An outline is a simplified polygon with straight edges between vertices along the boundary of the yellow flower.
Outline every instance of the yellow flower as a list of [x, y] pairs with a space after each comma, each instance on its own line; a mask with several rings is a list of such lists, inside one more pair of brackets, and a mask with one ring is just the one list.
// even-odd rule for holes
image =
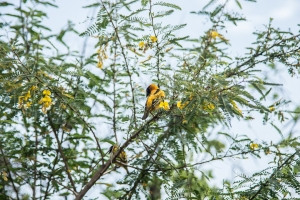
[[26, 102], [26, 104], [25, 108], [29, 108], [31, 106], [32, 102]]
[[102, 62], [98, 62], [97, 65], [98, 68], [102, 69], [103, 67], [103, 63]]
[[216, 31], [211, 31], [210, 33], [210, 37], [214, 39], [218, 38], [217, 37], [224, 41], [228, 44], [228, 40], [223, 36]]
[[140, 41], [139, 44], [139, 48], [142, 49], [145, 47], [145, 42], [144, 41]]
[[38, 87], [33, 85], [30, 89], [30, 91], [33, 91], [37, 89], [37, 88]]
[[177, 101], [177, 106], [179, 109], [183, 109], [185, 106], [186, 108], [186, 106], [189, 102], [188, 101], [182, 104], [182, 103], [180, 100], [178, 103]]
[[269, 109], [271, 112], [275, 110], [275, 107], [273, 106], [272, 105]]
[[186, 124], [187, 122], [187, 120], [183, 120], [182, 123], [182, 124]]
[[182, 104], [181, 106], [181, 101], [180, 101], [178, 103], [177, 101], [177, 106], [179, 109], [183, 109], [181, 108]]
[[160, 101], [159, 107], [164, 109], [165, 110], [169, 110], [170, 109], [169, 106], [168, 102], [164, 101], [162, 101], [161, 103]]
[[4, 171], [2, 171], [2, 177], [4, 181], [8, 181], [7, 175], [8, 176], [6, 172]]
[[47, 108], [48, 108], [53, 104], [52, 101], [51, 97], [47, 95], [46, 95], [37, 103], [42, 104], [43, 104], [42, 107], [42, 112], [46, 114], [47, 112]]
[[259, 147], [258, 144], [255, 143], [251, 143], [250, 146], [251, 149], [253, 150]]
[[150, 36], [151, 43], [152, 41], [153, 43], [157, 42], [157, 37], [155, 36]]
[[19, 101], [18, 99], [18, 104], [21, 105], [23, 104], [24, 96], [20, 96], [18, 97]]
[[48, 102], [49, 103], [53, 102], [52, 101], [52, 100], [49, 96], [45, 95], [39, 102], [39, 104], [46, 103]]
[[214, 104], [213, 104], [209, 102], [205, 101], [202, 105], [203, 105], [203, 109], [207, 111], [207, 110], [211, 110], [210, 111], [215, 109], [215, 108]]
[[216, 37], [220, 37], [219, 33], [216, 31], [211, 31], [210, 36], [214, 39], [216, 39]]
[[208, 103], [207, 108], [210, 110], [214, 110], [215, 108], [214, 104], [210, 103]]
[[29, 91], [25, 94], [24, 99], [26, 102], [31, 96], [30, 91]]
[[47, 95], [50, 96], [51, 94], [52, 93], [48, 90], [44, 90], [43, 93], [43, 95]]
[[179, 109], [183, 109], [186, 105], [187, 103], [186, 101], [183, 105], [181, 101], [180, 101], [178, 103], [177, 101], [177, 106]]
[[46, 114], [47, 112], [47, 108], [48, 108], [53, 104], [52, 101], [51, 96], [50, 98], [51, 92], [48, 90], [44, 90], [43, 93], [44, 97], [40, 99], [41, 100], [37, 103], [42, 104], [43, 104], [42, 107], [42, 112]]
[[51, 106], [51, 102], [44, 102], [43, 107], [47, 108]]

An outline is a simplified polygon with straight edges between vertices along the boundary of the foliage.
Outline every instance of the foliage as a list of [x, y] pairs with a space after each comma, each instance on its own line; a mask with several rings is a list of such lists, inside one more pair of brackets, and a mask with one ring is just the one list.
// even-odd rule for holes
[[[164, 19], [181, 11], [180, 7], [172, 3], [148, 0], [118, 1], [96, 1], [85, 8], [96, 8], [98, 12], [94, 23], [79, 35], [72, 22], [55, 35], [44, 23], [47, 7], [57, 7], [52, 1], [24, 0], [17, 4], [0, 1], [0, 7], [15, 11], [3, 13], [4, 19], [0, 24], [1, 28], [0, 48], [1, 134], [0, 181], [1, 199], [48, 199], [59, 196], [81, 199], [96, 185], [100, 185], [98, 195], [110, 199], [160, 199], [164, 193], [167, 199], [277, 199], [290, 198], [299, 193], [299, 137], [284, 133], [275, 124], [276, 116], [280, 122], [287, 120], [296, 125], [299, 120], [299, 108], [294, 111], [284, 109], [290, 100], [281, 99], [268, 106], [263, 100], [274, 100], [269, 96], [277, 94], [274, 90], [281, 83], [272, 83], [272, 77], [263, 77], [262, 70], [277, 70], [278, 62], [284, 65], [292, 77], [299, 74], [300, 37], [289, 31], [282, 31], [273, 27], [271, 19], [265, 30], [255, 32], [256, 39], [246, 55], [234, 57], [225, 49], [230, 48], [230, 41], [221, 34], [229, 23], [236, 25], [246, 19], [240, 14], [228, 12], [226, 7], [230, 1], [223, 3], [212, 0], [200, 11], [191, 13], [207, 16], [212, 26], [196, 39], [188, 36], [178, 37], [176, 30], [185, 30], [186, 24], [165, 24]], [[251, 175], [240, 174], [234, 182], [224, 181], [222, 189], [212, 185], [208, 181], [215, 178], [212, 171], [202, 168], [210, 163], [238, 157], [245, 160], [249, 155], [261, 160], [266, 156], [274, 158], [266, 169]], [[251, 120], [257, 114], [262, 115], [264, 124], [271, 124], [283, 139], [277, 143], [257, 142], [245, 135], [234, 135], [224, 132], [215, 132], [214, 127], [220, 126], [230, 128], [232, 119]], [[144, 81], [150, 79], [165, 91], [170, 109], [160, 109], [145, 121], [141, 120], [144, 108]], [[98, 38], [94, 54], [87, 57], [69, 48], [66, 37], [72, 35]], [[117, 156], [127, 153], [129, 174], [115, 164]], [[120, 145], [118, 152], [110, 156], [107, 152], [114, 143]], [[234, 0], [238, 7], [242, 8], [242, 2]], [[66, 47], [67, 53], [60, 50], [60, 45]]]

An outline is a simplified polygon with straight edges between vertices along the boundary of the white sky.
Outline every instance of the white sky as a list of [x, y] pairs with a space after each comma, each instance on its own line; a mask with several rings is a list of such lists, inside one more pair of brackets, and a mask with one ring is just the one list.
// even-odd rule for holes
[[[243, 55], [247, 46], [251, 45], [255, 38], [252, 34], [255, 30], [263, 30], [264, 26], [269, 23], [269, 17], [275, 18], [272, 23], [274, 27], [280, 27], [281, 30], [287, 30], [290, 28], [293, 32], [297, 32], [299, 28], [300, 10], [300, 0], [258, 0], [258, 3], [253, 3], [241, 1], [243, 9], [239, 11], [234, 1], [231, 1], [227, 9], [243, 13], [249, 21], [241, 22], [236, 26], [230, 24], [226, 28], [227, 32], [221, 32], [225, 37], [230, 40], [231, 46], [229, 50], [233, 55]], [[47, 10], [49, 19], [45, 20], [45, 25], [50, 27], [53, 33], [58, 33], [60, 29], [66, 25], [68, 20], [72, 21], [79, 32], [84, 32], [90, 23], [87, 17], [92, 17], [92, 10], [86, 9], [82, 9], [82, 6], [91, 4], [96, 1], [90, 0], [80, 0], [64, 1], [60, 0], [56, 2], [59, 7], [58, 9], [50, 8]], [[204, 17], [189, 13], [192, 11], [200, 11], [206, 1], [186, 0], [174, 0], [169, 2], [171, 2], [180, 6], [183, 11], [176, 11], [169, 20], [164, 22], [165, 24], [170, 23], [174, 24], [187, 23], [188, 25], [186, 29], [182, 29], [178, 34], [180, 36], [190, 35], [192, 37], [197, 37], [202, 34], [209, 28]], [[219, 161], [206, 165], [205, 169], [214, 169], [214, 174], [217, 178], [213, 183], [221, 186], [223, 178], [233, 179], [239, 172], [235, 164], [240, 164], [244, 171], [250, 173], [264, 168], [267, 164], [261, 160], [255, 160], [250, 158], [246, 162], [243, 160], [227, 160], [221, 166]], [[233, 120], [232, 127], [228, 132], [235, 134], [246, 134], [259, 143], [260, 140], [277, 142], [280, 138], [279, 134], [269, 125], [262, 125], [262, 117], [257, 116], [255, 120], [248, 122]], [[283, 70], [277, 77], [273, 77], [275, 81], [283, 84], [284, 91], [281, 96], [288, 100], [292, 100], [295, 104], [299, 104], [300, 100], [300, 96], [297, 87], [300, 83], [297, 77], [292, 78], [288, 75], [287, 70]], [[74, 35], [67, 38], [67, 42], [72, 50], [76, 49], [80, 51], [83, 43], [84, 38], [80, 38]], [[90, 47], [87, 49], [86, 56], [94, 52], [94, 43], [98, 41], [89, 37], [89, 43]], [[97, 186], [87, 193], [89, 197], [96, 196], [100, 193]], [[286, 109], [294, 109], [293, 104]], [[19, 0], [13, 0], [13, 2], [19, 2]], [[144, 85], [148, 85], [148, 83], [141, 83]]]

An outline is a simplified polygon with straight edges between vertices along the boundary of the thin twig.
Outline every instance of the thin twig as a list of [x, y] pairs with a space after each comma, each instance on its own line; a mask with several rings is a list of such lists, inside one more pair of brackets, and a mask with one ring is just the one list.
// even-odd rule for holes
[[74, 191], [76, 192], [76, 189], [75, 184], [70, 173], [70, 170], [67, 159], [63, 151], [61, 144], [59, 140], [58, 135], [56, 131], [51, 118], [49, 114], [49, 111], [47, 115], [48, 116], [48, 120], [51, 128], [55, 136], [57, 142], [58, 148], [59, 151], [63, 160], [65, 166], [65, 170], [72, 186]]
[[52, 163], [54, 163], [52, 167], [50, 177], [49, 175], [48, 180], [45, 192], [44, 199], [45, 200], [47, 199], [50, 185], [50, 180], [51, 182], [53, 175], [54, 177], [54, 173], [53, 172], [55, 167], [58, 162], [57, 163], [58, 159], [58, 151], [56, 151], [56, 157], [54, 158], [54, 162]]
[[[157, 69], [157, 78], [159, 84], [160, 81], [160, 65], [159, 67], [160, 63], [160, 50], [158, 41], [156, 41], [156, 48], [157, 50], [155, 54], [157, 57], [156, 65]], [[152, 2], [153, 1], [149, 0], [149, 17], [151, 21], [151, 26], [153, 31], [156, 38], [158, 38], [158, 35], [156, 31], [155, 32], [154, 24], [154, 20], [152, 10]]]
[[36, 190], [37, 174], [37, 162], [38, 146], [38, 136], [37, 131], [35, 126], [35, 150], [34, 157], [35, 155], [34, 164], [34, 182], [32, 188], [33, 186], [33, 197], [31, 198], [36, 199]]
[[117, 73], [116, 68], [117, 49], [117, 45], [115, 40], [114, 45], [114, 57], [112, 66], [113, 76], [113, 131], [115, 136], [116, 144], [118, 144], [118, 140], [116, 130], [117, 123], [116, 120], [117, 105], [116, 98], [117, 100], [116, 93], [116, 81], [117, 83], [116, 78], [117, 78], [116, 73]]
[[9, 180], [11, 181], [12, 185], [13, 188], [16, 194], [16, 198], [19, 200], [19, 196], [18, 191], [14, 183], [12, 175], [9, 169], [9, 167], [5, 157], [4, 154], [2, 147], [0, 145], [0, 148], [3, 159], [4, 162], [8, 173], [9, 175]]

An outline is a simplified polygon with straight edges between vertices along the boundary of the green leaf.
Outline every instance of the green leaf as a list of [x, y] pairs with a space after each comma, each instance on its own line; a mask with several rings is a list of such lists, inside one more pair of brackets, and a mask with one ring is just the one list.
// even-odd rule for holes
[[7, 2], [0, 2], [0, 7], [4, 7], [9, 6], [15, 5]]
[[169, 7], [179, 10], [180, 10], [182, 9], [178, 6], [174, 4], [163, 2], [156, 2], [152, 5], [158, 5], [162, 6]]
[[276, 130], [280, 135], [283, 139], [284, 137], [281, 130], [273, 123], [270, 123]]
[[264, 100], [262, 99], [266, 100], [266, 98], [265, 97], [269, 94], [272, 89], [271, 87], [260, 99], [260, 100]]
[[203, 11], [216, 2], [218, 0], [212, 0], [208, 2], [202, 9], [202, 11]]
[[242, 8], [242, 7], [239, 1], [237, 0], [235, 0], [236, 3], [241, 10]]
[[174, 11], [175, 10], [171, 10], [167, 11], [161, 11], [155, 14], [154, 17], [155, 18], [163, 17], [166, 16], [171, 15]]
[[48, 133], [46, 136], [46, 145], [49, 149], [51, 147], [53, 143], [52, 144], [52, 139]]
[[146, 6], [148, 4], [149, 0], [142, 0], [141, 3], [142, 6]]
[[218, 6], [217, 6], [215, 10], [211, 13], [211, 17], [215, 17], [217, 14], [221, 12], [224, 7], [222, 6], [224, 5], [220, 5]]

